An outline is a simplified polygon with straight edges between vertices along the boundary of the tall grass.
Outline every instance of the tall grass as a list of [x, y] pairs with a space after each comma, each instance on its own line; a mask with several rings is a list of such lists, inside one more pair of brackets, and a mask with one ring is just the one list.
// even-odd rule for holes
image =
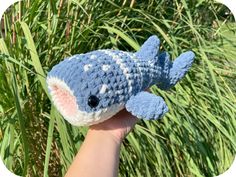
[[143, 176], [214, 176], [226, 170], [232, 162], [236, 151], [236, 91], [235, 87], [236, 79], [236, 26], [233, 22], [233, 15], [227, 15], [228, 10], [224, 7], [211, 1], [196, 1], [176, 0], [172, 1], [156, 0], [139, 1], [139, 0], [126, 1], [116, 0], [93, 1], [87, 0], [78, 1], [52, 0], [48, 1], [40, 0], [25, 0], [14, 5], [3, 16], [0, 44], [0, 154], [9, 169], [20, 175], [29, 176], [63, 176], [84, 139], [87, 129], [86, 127], [73, 127], [65, 121], [51, 104], [45, 84], [45, 77], [47, 73], [53, 66], [66, 57], [78, 53], [83, 53], [97, 49], [112, 48], [130, 51], [138, 50], [140, 45], [152, 34], [158, 35], [162, 42], [161, 50], [169, 51], [173, 59], [182, 52], [191, 49], [196, 53], [196, 60], [191, 70], [185, 78], [171, 90], [166, 92], [160, 90], [154, 86], [151, 88], [152, 92], [163, 97], [167, 103], [170, 111], [161, 121], [141, 121], [123, 143], [120, 160], [120, 176], [128, 176], [132, 177]]

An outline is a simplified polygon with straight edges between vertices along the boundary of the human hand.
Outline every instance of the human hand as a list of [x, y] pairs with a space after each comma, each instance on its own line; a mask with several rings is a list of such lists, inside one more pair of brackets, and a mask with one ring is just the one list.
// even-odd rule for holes
[[101, 123], [93, 125], [89, 127], [89, 131], [99, 131], [110, 134], [117, 142], [121, 142], [125, 137], [132, 129], [138, 121], [138, 118], [135, 117], [124, 109], [111, 118]]
[[78, 176], [87, 177], [98, 176], [109, 177], [113, 176], [114, 177], [118, 176], [119, 154], [122, 141], [125, 137], [132, 129], [139, 119], [133, 116], [128, 112], [124, 109], [117, 114], [111, 118], [101, 123], [90, 126], [88, 132], [84, 141], [81, 147], [72, 164], [67, 172], [66, 177], [80, 177]]

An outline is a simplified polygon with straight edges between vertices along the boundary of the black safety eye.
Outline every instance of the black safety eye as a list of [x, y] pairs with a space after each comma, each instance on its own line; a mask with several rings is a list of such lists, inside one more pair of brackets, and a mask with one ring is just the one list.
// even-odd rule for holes
[[91, 95], [88, 99], [88, 104], [91, 108], [95, 108], [99, 103], [99, 98], [93, 95]]

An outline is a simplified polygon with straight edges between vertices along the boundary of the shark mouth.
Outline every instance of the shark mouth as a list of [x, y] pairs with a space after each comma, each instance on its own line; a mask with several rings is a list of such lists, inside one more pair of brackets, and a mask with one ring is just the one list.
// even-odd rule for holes
[[65, 117], [76, 117], [77, 113], [78, 107], [76, 100], [76, 98], [73, 94], [72, 90], [68, 87], [66, 83], [61, 80], [60, 79], [51, 77], [52, 78], [48, 78], [47, 81], [51, 96], [52, 96], [52, 100], [55, 105], [61, 114]]

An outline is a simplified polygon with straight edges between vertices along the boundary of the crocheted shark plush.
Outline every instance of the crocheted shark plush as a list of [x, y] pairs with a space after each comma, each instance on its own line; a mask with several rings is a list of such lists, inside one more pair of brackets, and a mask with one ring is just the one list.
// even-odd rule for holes
[[162, 98], [153, 94], [149, 93], [143, 90], [155, 84], [161, 89], [166, 90], [173, 86], [184, 76], [191, 66], [195, 56], [193, 52], [189, 51], [182, 54], [172, 63], [169, 55], [165, 52], [159, 54], [159, 49], [160, 41], [157, 36], [151, 36], [141, 47], [139, 51], [135, 53], [127, 52], [116, 50], [100, 50], [94, 51], [84, 54], [75, 55], [64, 60], [52, 68], [47, 77], [47, 84], [54, 103], [57, 108], [67, 121], [76, 126], [90, 125], [102, 122], [110, 118], [125, 107], [131, 113], [136, 117], [148, 120], [153, 119], [157, 119], [163, 116], [168, 110], [167, 106]]

